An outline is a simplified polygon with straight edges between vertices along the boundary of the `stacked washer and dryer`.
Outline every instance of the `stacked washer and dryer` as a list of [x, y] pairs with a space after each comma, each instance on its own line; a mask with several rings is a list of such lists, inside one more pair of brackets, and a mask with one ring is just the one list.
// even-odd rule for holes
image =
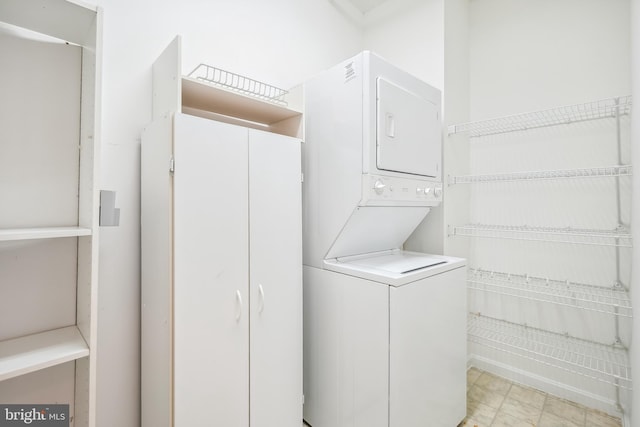
[[313, 427], [454, 427], [466, 415], [466, 263], [465, 259], [403, 251], [403, 244], [432, 208], [442, 202], [441, 92], [373, 54], [366, 51], [305, 82], [305, 141], [303, 145], [304, 325], [304, 419]]

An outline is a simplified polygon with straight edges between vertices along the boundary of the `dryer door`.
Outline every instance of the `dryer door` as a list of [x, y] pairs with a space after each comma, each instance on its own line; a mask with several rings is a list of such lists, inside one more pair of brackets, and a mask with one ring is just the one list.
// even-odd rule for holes
[[377, 83], [377, 168], [383, 170], [432, 177], [440, 177], [441, 149], [441, 127], [437, 105], [378, 76]]

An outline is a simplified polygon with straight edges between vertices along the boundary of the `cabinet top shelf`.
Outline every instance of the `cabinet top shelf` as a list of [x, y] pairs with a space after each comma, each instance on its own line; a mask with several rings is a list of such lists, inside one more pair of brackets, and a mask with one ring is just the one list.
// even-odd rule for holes
[[188, 77], [182, 74], [181, 36], [177, 36], [154, 62], [153, 69], [153, 118], [157, 119], [168, 112], [179, 112], [195, 116], [294, 137], [303, 138], [302, 108], [302, 87], [298, 86], [288, 91], [283, 90], [274, 86], [214, 67], [201, 63]]
[[182, 106], [198, 110], [210, 112], [266, 125], [270, 125], [296, 116], [300, 116], [301, 112], [287, 107], [282, 104], [275, 103], [242, 93], [243, 92], [215, 85], [199, 79], [182, 76]]
[[499, 134], [568, 124], [601, 119], [619, 117], [631, 113], [632, 97], [628, 96], [610, 98], [584, 103], [557, 107], [549, 109], [500, 117], [484, 120], [452, 125], [448, 127], [448, 134], [467, 133], [471, 137], [479, 137]]

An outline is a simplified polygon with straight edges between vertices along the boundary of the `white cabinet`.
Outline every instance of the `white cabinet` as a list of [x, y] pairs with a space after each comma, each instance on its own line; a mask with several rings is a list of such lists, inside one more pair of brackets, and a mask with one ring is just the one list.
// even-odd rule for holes
[[[143, 425], [203, 425], [208, 419], [225, 426], [299, 426], [302, 418], [302, 298], [300, 141], [293, 138], [177, 113], [174, 119], [167, 118], [153, 124], [143, 135], [143, 231], [144, 273], [167, 261], [150, 256], [149, 251], [171, 254], [173, 279], [158, 283], [143, 274], [143, 336], [165, 326], [163, 322], [168, 321], [169, 345], [162, 349], [171, 360], [167, 370], [153, 373], [143, 367], [148, 375], [174, 376], [166, 385], [174, 389], [165, 391], [173, 397], [173, 424], [167, 419], [147, 422]], [[154, 150], [169, 151], [162, 143], [173, 145], [174, 170], [172, 188], [157, 188], [171, 184], [154, 176], [146, 162], [157, 160]], [[159, 292], [171, 296], [158, 323], [147, 317], [147, 310], [156, 310], [149, 295]], [[146, 220], [162, 210], [170, 211], [171, 223], [165, 230]], [[171, 234], [171, 247], [158, 252], [154, 238], [155, 233]], [[154, 193], [170, 192], [172, 201], [161, 207], [152, 201]], [[163, 161], [164, 175], [170, 176], [168, 155]], [[162, 132], [173, 119], [173, 137]], [[144, 352], [143, 362], [162, 355]], [[161, 405], [160, 401], [147, 401], [149, 405]]]
[[[218, 425], [227, 427], [299, 427], [302, 421], [302, 303], [301, 174], [300, 139], [174, 111], [158, 116], [144, 132], [142, 138], [142, 426], [147, 427]], [[210, 86], [190, 81], [192, 93], [197, 93], [200, 84], [205, 102]]]
[[4, 404], [70, 404], [71, 426], [95, 426], [97, 313], [98, 210], [97, 170], [99, 149], [101, 18], [101, 9], [63, 0], [32, 1], [4, 0], [0, 4], [0, 55], [2, 62], [0, 69], [0, 254], [0, 401]]

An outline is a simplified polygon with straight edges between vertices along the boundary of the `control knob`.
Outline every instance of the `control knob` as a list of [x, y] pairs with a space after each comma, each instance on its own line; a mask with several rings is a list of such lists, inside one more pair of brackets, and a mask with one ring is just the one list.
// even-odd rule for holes
[[377, 180], [374, 184], [374, 186], [373, 187], [376, 193], [376, 194], [381, 195], [386, 187], [386, 184], [381, 180]]
[[434, 195], [436, 198], [440, 198], [442, 195], [442, 189], [443, 188], [438, 187], [434, 188]]

